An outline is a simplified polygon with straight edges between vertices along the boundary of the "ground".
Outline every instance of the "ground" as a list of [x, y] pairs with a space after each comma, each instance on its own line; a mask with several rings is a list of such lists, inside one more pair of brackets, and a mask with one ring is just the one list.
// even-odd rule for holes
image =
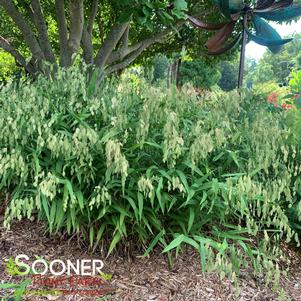
[[[147, 259], [140, 256], [120, 256], [116, 254], [106, 259], [102, 257], [105, 264], [105, 272], [114, 276], [105, 286], [110, 293], [110, 298], [104, 298], [77, 296], [56, 296], [48, 295], [41, 297], [28, 296], [26, 300], [94, 300], [113, 301], [117, 300], [130, 301], [145, 301], [149, 300], [158, 301], [212, 300], [216, 301], [237, 300], [243, 301], [248, 300], [277, 300], [272, 291], [264, 285], [262, 279], [255, 279], [246, 271], [241, 274], [241, 290], [238, 296], [233, 285], [229, 280], [220, 280], [217, 274], [202, 274], [198, 255], [193, 251], [188, 250], [176, 259], [174, 266], [170, 269], [166, 258], [159, 251], [155, 252]], [[31, 259], [35, 255], [43, 255], [47, 260], [56, 259], [100, 258], [99, 253], [91, 254], [87, 253], [87, 247], [82, 245], [75, 237], [66, 239], [63, 235], [48, 236], [42, 224], [28, 221], [15, 222], [10, 232], [0, 227], [0, 253], [1, 257], [0, 268], [1, 283], [6, 283], [16, 281], [16, 276], [7, 275], [4, 259], [20, 254], [27, 254]], [[286, 250], [293, 263], [293, 270], [288, 276], [281, 279], [282, 284], [288, 296], [295, 301], [301, 301], [301, 254], [291, 248]], [[5, 291], [0, 290], [0, 298], [4, 297]]]

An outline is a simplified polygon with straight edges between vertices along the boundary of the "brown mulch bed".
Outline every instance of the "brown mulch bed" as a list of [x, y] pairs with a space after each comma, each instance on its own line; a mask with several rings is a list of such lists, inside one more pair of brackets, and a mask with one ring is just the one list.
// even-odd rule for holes
[[[69, 240], [64, 236], [49, 236], [41, 224], [29, 221], [15, 222], [9, 232], [0, 227], [0, 278], [2, 283], [10, 283], [16, 281], [16, 277], [7, 274], [4, 260], [19, 254], [27, 254], [31, 259], [38, 255], [42, 256], [48, 260], [55, 259], [103, 259], [105, 264], [104, 272], [114, 275], [107, 285], [111, 292], [111, 296], [106, 298], [75, 296], [56, 296], [49, 295], [37, 297], [29, 295], [25, 300], [90, 300], [113, 301], [117, 300], [132, 301], [156, 301], [215, 300], [225, 301], [236, 300], [261, 300], [278, 300], [271, 290], [265, 286], [261, 279], [255, 279], [246, 272], [241, 275], [240, 294], [235, 290], [234, 285], [228, 280], [221, 281], [217, 274], [212, 273], [203, 275], [201, 272], [199, 258], [195, 252], [189, 250], [177, 258], [172, 269], [169, 268], [167, 258], [158, 252], [153, 252], [149, 259], [140, 256], [120, 257], [116, 254], [106, 259], [98, 254], [89, 254], [86, 247], [82, 245], [74, 238]], [[301, 257], [298, 250], [290, 249], [286, 250], [293, 263], [293, 273], [281, 280], [284, 289], [292, 301], [301, 301]], [[4, 298], [5, 292], [0, 290], [0, 298]]]

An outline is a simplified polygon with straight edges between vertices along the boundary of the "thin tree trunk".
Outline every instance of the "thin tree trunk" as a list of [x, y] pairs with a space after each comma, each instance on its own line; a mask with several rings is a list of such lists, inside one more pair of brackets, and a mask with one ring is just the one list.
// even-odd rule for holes
[[40, 44], [45, 56], [46, 60], [56, 65], [56, 61], [49, 39], [47, 26], [46, 24], [44, 15], [42, 10], [41, 5], [39, 0], [32, 0], [31, 3], [33, 13], [33, 17], [38, 31], [39, 33], [39, 38]]
[[70, 10], [70, 32], [69, 37], [68, 44], [71, 54], [71, 56], [78, 53], [79, 48], [81, 43], [83, 30], [84, 22], [84, 13], [83, 0], [71, 0], [69, 4]]
[[65, 13], [65, 7], [64, 0], [57, 0], [55, 1], [56, 11], [56, 15], [58, 26], [58, 30], [60, 46], [60, 66], [62, 67], [66, 67], [71, 65], [71, 57], [68, 45], [68, 36], [67, 23]]
[[177, 88], [180, 88], [180, 80], [181, 72], [182, 58], [179, 58], [178, 61], [177, 71], [176, 80], [176, 84]]

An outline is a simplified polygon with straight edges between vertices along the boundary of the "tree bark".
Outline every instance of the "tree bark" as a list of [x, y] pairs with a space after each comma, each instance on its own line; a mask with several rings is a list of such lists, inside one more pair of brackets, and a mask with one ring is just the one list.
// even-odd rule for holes
[[98, 12], [99, 1], [97, 0], [93, 0], [92, 5], [91, 13], [90, 16], [87, 27], [87, 30], [90, 35], [92, 35], [93, 28], [94, 22]]
[[[112, 66], [107, 67], [106, 71], [105, 72], [106, 75], [110, 74], [126, 67], [132, 63], [142, 52], [153, 44], [157, 42], [161, 42], [165, 40], [166, 37], [170, 34], [174, 32], [174, 28], [168, 28], [149, 38], [148, 38], [143, 41], [139, 42], [135, 45], [132, 46], [128, 48], [127, 48], [123, 53], [121, 48], [120, 52], [117, 51], [112, 53], [110, 59], [109, 57], [108, 62], [113, 63], [114, 63], [116, 59], [122, 61]], [[177, 28], [185, 23], [185, 21], [179, 21], [176, 26]]]
[[105, 71], [105, 75], [109, 75], [110, 74], [121, 70], [125, 68], [133, 62], [145, 49], [145, 48], [141, 46], [138, 50], [134, 52], [124, 60], [121, 62], [112, 66], [108, 67]]
[[8, 42], [4, 37], [0, 36], [0, 47], [5, 51], [11, 54], [20, 65], [24, 67], [24, 69], [32, 75], [34, 76], [36, 74], [37, 70], [36, 70], [29, 64], [27, 64], [25, 58]]
[[94, 50], [92, 41], [92, 37], [88, 31], [85, 25], [84, 24], [83, 30], [81, 43], [83, 50], [83, 56], [84, 60], [87, 65], [93, 65], [94, 63]]
[[22, 15], [15, 6], [11, 0], [0, 0], [0, 5], [5, 9], [8, 14], [13, 20], [17, 26], [20, 30], [23, 36], [25, 41], [29, 48], [34, 58], [38, 60], [40, 64], [45, 58], [44, 54], [33, 32]]
[[41, 7], [40, 0], [32, 0], [31, 3], [33, 15], [36, 27], [39, 33], [39, 35], [40, 45], [42, 49], [45, 56], [46, 60], [56, 65], [56, 61], [49, 39], [47, 26], [46, 24], [44, 15]]
[[93, 28], [94, 22], [98, 12], [98, 8], [99, 2], [98, 0], [93, 0], [92, 5], [91, 12], [88, 20], [86, 25], [83, 26], [83, 30], [81, 43], [83, 50], [83, 55], [85, 63], [89, 65], [93, 65], [94, 63], [94, 49], [92, 40]]
[[98, 69], [103, 70], [112, 52], [115, 48], [123, 35], [128, 25], [128, 23], [124, 23], [122, 24], [117, 24], [113, 26], [110, 32], [104, 42], [97, 55], [95, 59], [95, 64]]
[[82, 37], [84, 21], [84, 13], [83, 0], [71, 0], [70, 3], [70, 33], [68, 43], [69, 48], [71, 52], [71, 56], [77, 53], [80, 47], [80, 45]]
[[71, 56], [69, 51], [68, 42], [68, 34], [66, 18], [65, 13], [65, 7], [64, 0], [57, 0], [55, 1], [56, 11], [56, 15], [58, 26], [58, 30], [60, 46], [60, 66], [62, 67], [66, 67], [71, 65]]

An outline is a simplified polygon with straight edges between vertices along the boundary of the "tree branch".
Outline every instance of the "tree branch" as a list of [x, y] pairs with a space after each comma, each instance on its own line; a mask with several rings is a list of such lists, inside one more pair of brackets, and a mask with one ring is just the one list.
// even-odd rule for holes
[[4, 37], [0, 36], [0, 47], [5, 51], [9, 53], [15, 58], [17, 62], [21, 65], [32, 75], [33, 75], [36, 73], [35, 71], [30, 64], [27, 64], [25, 58], [9, 43]]
[[60, 65], [63, 67], [69, 66], [71, 63], [71, 56], [69, 52], [68, 43], [68, 34], [66, 18], [65, 13], [65, 7], [64, 0], [56, 0], [55, 2], [56, 12], [56, 16], [57, 20], [59, 37], [60, 47]]
[[[119, 63], [108, 67], [105, 72], [107, 75], [125, 68], [133, 62], [144, 50], [150, 46], [155, 43], [161, 42], [169, 35], [175, 32], [175, 28], [170, 27], [160, 32], [155, 35], [140, 42], [124, 50], [117, 51], [112, 54], [107, 63], [113, 63], [117, 61], [122, 61]], [[180, 21], [174, 26], [177, 28], [181, 27], [186, 21]], [[122, 60], [125, 58], [124, 62]]]
[[138, 50], [134, 52], [123, 61], [119, 63], [109, 67], [105, 70], [105, 75], [108, 75], [112, 73], [116, 72], [125, 68], [129, 65], [144, 51], [146, 47], [142, 47], [142, 45]]
[[118, 24], [114, 25], [108, 35], [98, 53], [95, 59], [95, 61], [96, 67], [100, 68], [102, 70], [105, 66], [109, 57], [114, 49], [116, 47], [128, 25], [128, 23], [124, 23], [122, 24]]
[[84, 23], [83, 30], [81, 43], [83, 50], [83, 54], [84, 60], [86, 64], [91, 65], [94, 63], [94, 51], [92, 39], [93, 28], [94, 22], [98, 12], [99, 1], [97, 0], [93, 0], [90, 15], [86, 26]]
[[56, 64], [56, 60], [50, 43], [48, 33], [47, 26], [45, 20], [45, 18], [41, 7], [40, 0], [32, 0], [31, 3], [34, 20], [38, 31], [39, 32], [40, 44], [43, 51], [46, 59], [50, 62]]
[[87, 30], [90, 35], [92, 35], [93, 27], [94, 22], [98, 12], [98, 8], [99, 2], [98, 0], [93, 0], [92, 5], [91, 13], [89, 19], [87, 27]]
[[[106, 71], [105, 69], [105, 74], [107, 75], [120, 70], [123, 69], [129, 65], [146, 49], [153, 44], [159, 42], [163, 42], [166, 37], [170, 34], [175, 32], [175, 28], [170, 27], [160, 32], [152, 37], [146, 39], [130, 47], [125, 51], [122, 54], [120, 51], [119, 55], [116, 51], [111, 57], [110, 59], [113, 63], [116, 60], [124, 60], [119, 63], [112, 66], [107, 67]], [[176, 23], [175, 27], [177, 28], [181, 27], [186, 21], [182, 20]]]
[[122, 47], [122, 48], [111, 53], [110, 57], [108, 59], [106, 64], [108, 65], [112, 65], [111, 64], [122, 60], [127, 56], [131, 54], [133, 52], [137, 50], [141, 47], [142, 43], [138, 43], [134, 45], [129, 47]]
[[84, 26], [83, 31], [82, 38], [81, 42], [83, 50], [83, 55], [85, 63], [89, 65], [92, 64], [93, 64], [94, 58], [94, 51], [93, 47], [92, 38], [85, 25]]
[[24, 39], [32, 53], [33, 57], [37, 58], [40, 62], [41, 61], [45, 59], [44, 54], [33, 32], [32, 31], [24, 18], [15, 6], [11, 0], [0, 0], [0, 4], [5, 10], [8, 14], [13, 20], [22, 33]]
[[71, 51], [71, 55], [77, 53], [80, 47], [80, 45], [82, 37], [84, 21], [84, 13], [83, 0], [71, 0], [70, 3], [70, 33], [68, 43], [68, 45]]
[[130, 26], [128, 25], [122, 37], [122, 47], [127, 48], [129, 43], [129, 32]]

